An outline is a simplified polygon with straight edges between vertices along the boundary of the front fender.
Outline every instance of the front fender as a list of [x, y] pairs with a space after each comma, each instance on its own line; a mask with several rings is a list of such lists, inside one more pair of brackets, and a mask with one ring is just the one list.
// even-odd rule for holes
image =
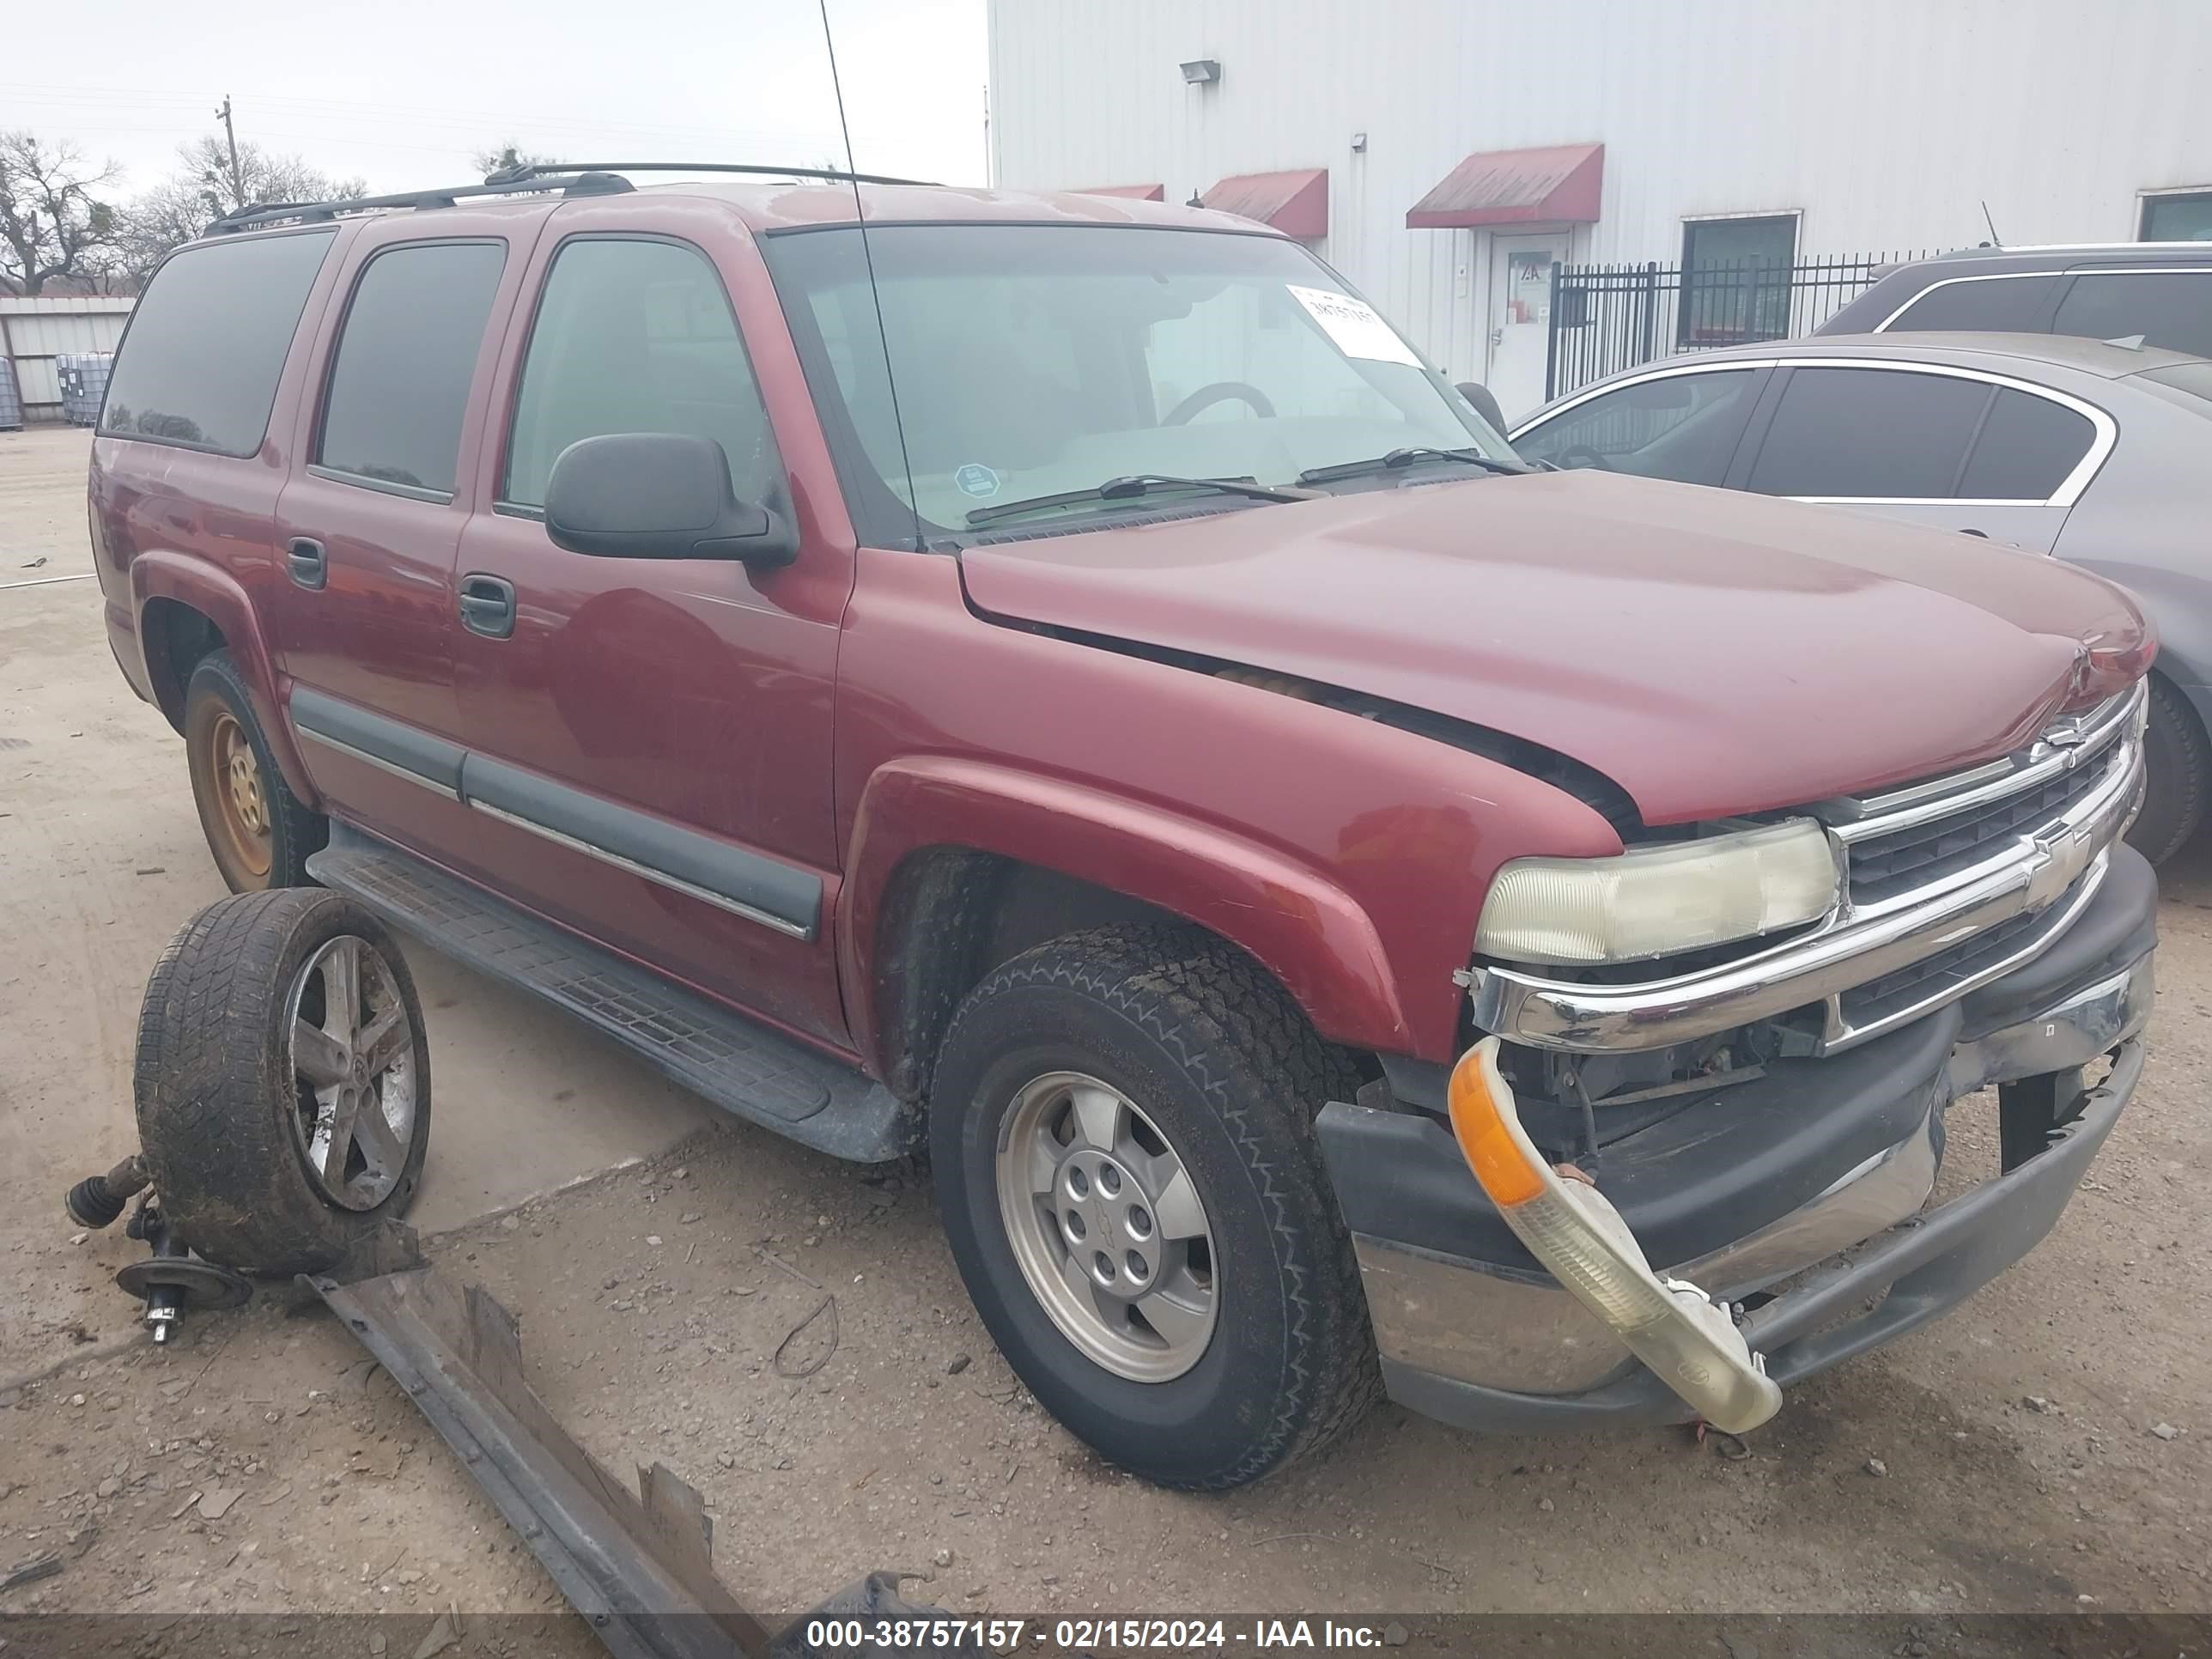
[[870, 776], [859, 805], [837, 927], [840, 961], [857, 1040], [865, 1054], [879, 1048], [872, 952], [894, 875], [908, 854], [943, 846], [1004, 856], [1099, 885], [1183, 917], [1243, 948], [1278, 978], [1325, 1037], [1357, 1047], [1400, 1053], [1413, 1048], [1411, 1030], [1380, 936], [1358, 902], [1318, 872], [1267, 847], [1194, 819], [1073, 782], [980, 761], [918, 757], [889, 763]]
[[164, 636], [147, 627], [147, 605], [157, 599], [181, 604], [206, 616], [218, 629], [247, 684], [255, 713], [279, 769], [295, 796], [313, 806], [319, 804], [284, 714], [277, 672], [248, 592], [234, 578], [202, 560], [163, 549], [140, 551], [129, 564], [131, 601], [143, 670], [149, 685], [158, 685], [166, 664], [158, 654], [167, 650]]

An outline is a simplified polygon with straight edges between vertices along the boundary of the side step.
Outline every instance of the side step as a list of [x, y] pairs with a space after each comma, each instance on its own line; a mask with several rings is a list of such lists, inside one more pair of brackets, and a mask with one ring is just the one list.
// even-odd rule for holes
[[485, 975], [529, 990], [638, 1053], [676, 1081], [733, 1114], [838, 1158], [868, 1163], [891, 1161], [916, 1149], [921, 1125], [883, 1085], [757, 1023], [640, 969], [360, 830], [333, 821], [328, 847], [309, 857], [307, 871], [319, 884], [355, 898], [394, 926]]

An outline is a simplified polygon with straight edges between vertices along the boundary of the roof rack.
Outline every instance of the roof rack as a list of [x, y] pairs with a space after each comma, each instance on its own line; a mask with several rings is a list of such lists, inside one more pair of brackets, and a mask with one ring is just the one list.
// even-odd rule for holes
[[635, 172], [712, 173], [869, 184], [923, 185], [929, 181], [818, 168], [711, 162], [630, 161], [617, 163], [528, 163], [496, 170], [479, 183], [445, 188], [310, 203], [257, 204], [210, 222], [202, 234], [218, 235], [284, 222], [309, 223], [330, 222], [343, 215], [387, 210], [432, 210], [453, 206], [463, 198], [546, 192], [556, 189], [571, 197], [626, 193], [635, 188], [622, 173]]
[[815, 167], [684, 161], [646, 161], [523, 164], [488, 173], [486, 185], [512, 184], [549, 174], [578, 172], [618, 173], [635, 172], [705, 172], [776, 178], [793, 178], [840, 182], [925, 186], [934, 181]]

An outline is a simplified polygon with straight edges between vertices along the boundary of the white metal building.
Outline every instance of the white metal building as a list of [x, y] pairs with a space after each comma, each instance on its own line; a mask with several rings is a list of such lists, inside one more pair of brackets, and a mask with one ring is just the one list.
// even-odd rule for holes
[[2212, 61], [2212, 3], [2193, 0], [991, 0], [989, 24], [994, 182], [1012, 188], [1104, 188], [1232, 207], [1304, 236], [1455, 377], [1487, 380], [1510, 416], [1540, 400], [1552, 262], [1711, 262], [1942, 249], [1988, 240], [1984, 210], [2008, 244], [2212, 237], [2212, 123], [2203, 117], [2203, 67]]
[[0, 358], [10, 362], [22, 404], [32, 419], [59, 419], [64, 395], [57, 371], [57, 359], [76, 354], [113, 353], [136, 301], [127, 296], [42, 296], [35, 298], [0, 295]]

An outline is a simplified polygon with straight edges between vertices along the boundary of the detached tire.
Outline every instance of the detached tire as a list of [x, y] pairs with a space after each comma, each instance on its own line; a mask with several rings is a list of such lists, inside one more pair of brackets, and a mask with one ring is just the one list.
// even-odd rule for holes
[[1314, 1114], [1342, 1081], [1336, 1060], [1280, 988], [1249, 962], [1187, 931], [1115, 927], [1069, 936], [1037, 947], [994, 971], [965, 999], [944, 1042], [932, 1089], [932, 1154], [945, 1229], [972, 1300], [1012, 1368], [1048, 1410], [1107, 1459], [1165, 1487], [1218, 1491], [1255, 1480], [1324, 1444], [1358, 1420], [1379, 1394], [1379, 1371], [1355, 1261], [1311, 1127]]
[[2124, 838], [2154, 865], [2163, 864], [2190, 842], [2202, 823], [2212, 784], [2212, 749], [2193, 708], [2176, 689], [2155, 674], [2149, 680], [2148, 725], [2145, 738], [2147, 782], [2142, 806]]
[[209, 1260], [248, 1273], [286, 1274], [323, 1271], [386, 1218], [403, 1215], [415, 1200], [427, 1147], [431, 1103], [427, 1042], [416, 987], [386, 929], [350, 898], [314, 889], [241, 894], [208, 906], [169, 943], [149, 979], [142, 1007], [133, 1083], [142, 1150], [164, 1209], [184, 1240]]
[[235, 893], [312, 885], [305, 860], [328, 841], [328, 820], [298, 799], [276, 765], [243, 678], [228, 650], [218, 650], [200, 659], [186, 684], [183, 723], [189, 773], [205, 840], [227, 886]]

